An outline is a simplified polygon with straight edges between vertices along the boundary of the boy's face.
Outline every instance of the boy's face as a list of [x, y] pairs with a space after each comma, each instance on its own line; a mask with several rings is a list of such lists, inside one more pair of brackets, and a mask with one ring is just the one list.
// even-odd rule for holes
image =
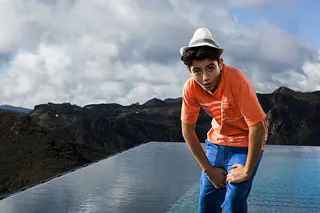
[[193, 79], [197, 81], [204, 89], [208, 91], [212, 91], [216, 86], [218, 82], [220, 73], [222, 68], [222, 59], [220, 59], [220, 63], [214, 60], [206, 59], [204, 60], [194, 60], [192, 61], [192, 65], [188, 69]]

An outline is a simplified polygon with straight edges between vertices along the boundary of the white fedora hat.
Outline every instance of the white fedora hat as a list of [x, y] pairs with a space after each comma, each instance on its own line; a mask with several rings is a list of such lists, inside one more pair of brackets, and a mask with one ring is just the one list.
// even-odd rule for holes
[[212, 36], [210, 31], [206, 28], [198, 28], [194, 33], [189, 43], [189, 46], [185, 46], [181, 48], [180, 49], [180, 53], [183, 57], [185, 51], [193, 47], [204, 46], [209, 46], [217, 49], [219, 54], [221, 55], [223, 53], [224, 49], [219, 47], [218, 46]]

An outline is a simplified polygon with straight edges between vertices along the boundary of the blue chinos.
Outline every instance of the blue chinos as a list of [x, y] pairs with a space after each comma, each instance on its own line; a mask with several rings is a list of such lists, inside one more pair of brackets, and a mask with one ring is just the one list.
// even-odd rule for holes
[[[234, 184], [230, 183], [227, 183], [225, 188], [216, 189], [207, 177], [207, 175], [202, 171], [200, 179], [200, 191], [198, 207], [198, 213], [221, 213], [223, 208], [225, 213], [247, 213], [247, 199], [251, 191], [252, 183], [260, 163], [264, 151], [262, 151], [257, 165], [253, 173], [252, 177], [248, 180], [244, 182]], [[228, 172], [231, 170], [233, 165], [237, 163], [240, 164], [245, 165], [247, 157], [248, 151], [248, 147], [240, 147], [222, 146], [214, 144], [206, 140], [206, 155], [212, 165], [217, 167], [224, 168]]]

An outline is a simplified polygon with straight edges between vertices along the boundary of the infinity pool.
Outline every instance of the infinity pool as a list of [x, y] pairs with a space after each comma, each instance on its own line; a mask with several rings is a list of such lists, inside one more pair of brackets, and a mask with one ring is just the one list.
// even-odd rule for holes
[[[0, 200], [0, 213], [93, 213], [156, 212], [178, 213], [183, 212], [196, 212], [198, 197], [200, 168], [185, 143], [159, 142], [150, 142], [121, 153], [78, 170], [71, 172], [47, 182]], [[273, 146], [267, 144], [261, 165], [256, 177], [249, 199], [249, 213], [277, 212], [304, 213], [320, 212], [320, 147]]]

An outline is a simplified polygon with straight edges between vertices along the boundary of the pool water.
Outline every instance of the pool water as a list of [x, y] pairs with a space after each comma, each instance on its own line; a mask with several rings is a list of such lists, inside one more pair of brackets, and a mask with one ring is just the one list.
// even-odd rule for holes
[[[151, 142], [139, 146], [49, 181], [8, 197], [0, 201], [0, 213], [57, 213], [90, 213], [155, 212], [165, 212], [169, 213], [182, 212], [197, 212], [197, 205], [199, 189], [199, 182], [200, 168], [185, 143], [159, 142]], [[304, 213], [320, 212], [320, 147], [313, 147], [279, 146], [267, 145], [249, 199], [249, 213], [277, 212]]]

